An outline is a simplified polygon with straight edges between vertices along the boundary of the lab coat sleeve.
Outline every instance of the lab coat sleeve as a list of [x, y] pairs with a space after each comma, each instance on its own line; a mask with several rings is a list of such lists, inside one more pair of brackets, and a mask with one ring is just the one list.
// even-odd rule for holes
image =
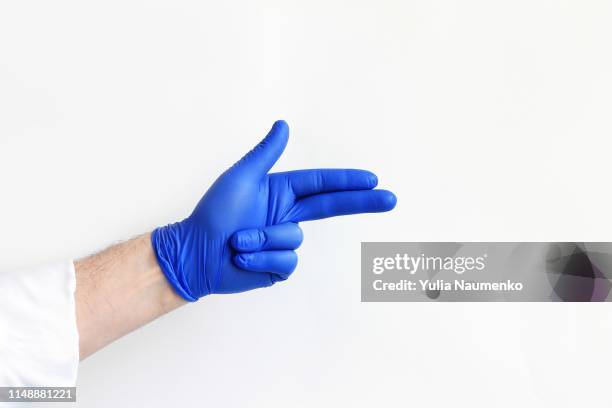
[[28, 270], [0, 272], [0, 386], [75, 386], [79, 359], [78, 336], [76, 321], [74, 292], [76, 287], [75, 271], [73, 261], [67, 261]]

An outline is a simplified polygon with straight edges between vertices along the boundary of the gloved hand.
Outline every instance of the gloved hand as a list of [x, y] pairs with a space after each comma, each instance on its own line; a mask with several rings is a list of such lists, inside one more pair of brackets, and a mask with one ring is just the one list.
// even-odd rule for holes
[[389, 211], [395, 206], [396, 198], [390, 191], [372, 189], [377, 185], [377, 177], [369, 171], [345, 169], [304, 170], [267, 174], [282, 153], [288, 141], [288, 125], [283, 121], [277, 121], [268, 134], [257, 146], [218, 178], [202, 198], [190, 216], [183, 221], [156, 229], [152, 235], [152, 243], [160, 266], [170, 283], [181, 296], [189, 301], [195, 301], [203, 296], [214, 293], [234, 293], [271, 285], [277, 281], [287, 279], [297, 265], [297, 256], [294, 250], [302, 243], [302, 232], [297, 222], [348, 214]]

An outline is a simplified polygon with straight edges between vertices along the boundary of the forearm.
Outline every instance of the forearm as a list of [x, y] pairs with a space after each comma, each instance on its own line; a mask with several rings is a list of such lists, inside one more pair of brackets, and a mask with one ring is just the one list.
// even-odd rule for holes
[[128, 241], [111, 247], [99, 253], [75, 262], [76, 276], [76, 310], [81, 360], [117, 339], [187, 302], [177, 295], [168, 283], [158, 264], [152, 247], [150, 234], [148, 233]]

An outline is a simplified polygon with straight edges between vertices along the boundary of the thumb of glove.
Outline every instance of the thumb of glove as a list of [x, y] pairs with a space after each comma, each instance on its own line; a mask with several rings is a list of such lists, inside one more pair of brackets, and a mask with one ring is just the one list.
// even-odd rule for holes
[[259, 177], [265, 176], [270, 170], [282, 154], [287, 144], [289, 135], [289, 128], [286, 122], [282, 120], [278, 120], [273, 125], [266, 137], [256, 146], [244, 156], [232, 167], [231, 171], [244, 172]]

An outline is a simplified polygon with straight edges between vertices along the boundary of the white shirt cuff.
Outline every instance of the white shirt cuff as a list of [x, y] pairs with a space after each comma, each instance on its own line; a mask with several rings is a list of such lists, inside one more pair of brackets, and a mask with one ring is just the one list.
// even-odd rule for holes
[[76, 287], [75, 269], [72, 260], [54, 264], [23, 271], [0, 272], [0, 362], [0, 386], [75, 386], [79, 359], [79, 343], [76, 319], [74, 294]]

